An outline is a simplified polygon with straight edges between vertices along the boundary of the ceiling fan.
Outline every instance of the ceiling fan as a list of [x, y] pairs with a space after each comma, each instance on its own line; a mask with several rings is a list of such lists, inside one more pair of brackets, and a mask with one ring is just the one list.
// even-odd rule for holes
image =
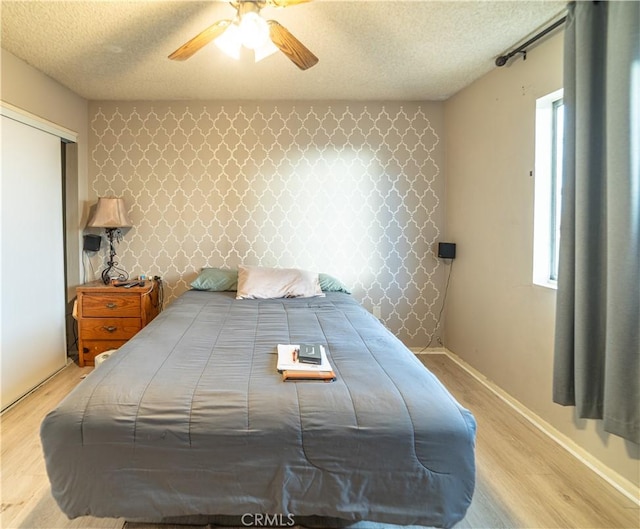
[[189, 58], [203, 47], [212, 41], [227, 54], [238, 59], [243, 46], [253, 50], [256, 62], [280, 50], [303, 71], [318, 63], [318, 58], [285, 28], [275, 20], [266, 20], [260, 15], [260, 11], [264, 6], [285, 7], [307, 2], [311, 0], [237, 0], [229, 3], [236, 9], [236, 16], [232, 19], [219, 20], [187, 42], [167, 57], [173, 60], [185, 60]]

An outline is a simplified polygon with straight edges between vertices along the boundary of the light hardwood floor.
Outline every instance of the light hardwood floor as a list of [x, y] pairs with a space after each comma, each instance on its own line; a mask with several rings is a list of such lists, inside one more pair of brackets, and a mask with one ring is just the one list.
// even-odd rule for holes
[[530, 423], [445, 355], [419, 355], [422, 362], [442, 381], [461, 404], [472, 411], [478, 423], [476, 452], [477, 464], [477, 481], [473, 500], [464, 520], [457, 525], [455, 529], [470, 528], [569, 528], [594, 529], [615, 528], [640, 529], [640, 509], [630, 500], [616, 490]]
[[[466, 517], [455, 528], [517, 529], [523, 528], [640, 529], [640, 509], [538, 430], [444, 354], [419, 355], [420, 360], [440, 378], [462, 405], [473, 411], [478, 423], [477, 452], [477, 482], [474, 498]], [[80, 368], [72, 364], [4, 414], [1, 419], [1, 506], [0, 526], [4, 528], [39, 529], [100, 528], [123, 529], [173, 529], [179, 526], [127, 523], [122, 520], [85, 517], [70, 521], [60, 512], [50, 494], [39, 438], [39, 426], [45, 414], [71, 390], [91, 368]]]

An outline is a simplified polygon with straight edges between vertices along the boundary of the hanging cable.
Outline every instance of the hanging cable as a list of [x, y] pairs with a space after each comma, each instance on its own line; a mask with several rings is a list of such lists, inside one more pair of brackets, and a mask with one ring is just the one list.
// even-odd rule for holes
[[[448, 274], [444, 293], [442, 303], [434, 330], [430, 337], [428, 344], [423, 348], [421, 352], [424, 351], [430, 347], [432, 343], [435, 336], [440, 329], [441, 320], [445, 305], [450, 282], [453, 265], [453, 261], [452, 259], [449, 265], [449, 270]], [[438, 340], [440, 341], [440, 345], [444, 346], [443, 340]]]

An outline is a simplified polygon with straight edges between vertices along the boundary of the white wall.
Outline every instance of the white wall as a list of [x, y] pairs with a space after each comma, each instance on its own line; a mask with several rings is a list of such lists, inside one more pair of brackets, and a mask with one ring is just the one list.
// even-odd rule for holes
[[[77, 144], [67, 144], [66, 151], [65, 226], [66, 248], [66, 316], [68, 349], [72, 351], [74, 340], [74, 322], [71, 315], [76, 286], [82, 283], [82, 233], [88, 209], [87, 145], [88, 127], [88, 101], [2, 48], [0, 59], [0, 100], [13, 105], [62, 127], [77, 132]], [[42, 262], [43, 270], [46, 270], [46, 262]]]
[[532, 285], [533, 212], [534, 178], [530, 174], [534, 169], [535, 102], [537, 98], [562, 87], [563, 34], [558, 34], [530, 51], [526, 61], [517, 58], [508, 66], [494, 70], [447, 101], [445, 105], [446, 215], [447, 239], [458, 244], [447, 303], [445, 346], [617, 473], [638, 486], [640, 470], [638, 446], [603, 431], [599, 421], [576, 419], [573, 408], [565, 408], [552, 403], [552, 377], [555, 306], [555, 291]]
[[67, 248], [67, 285], [69, 298], [75, 297], [75, 287], [81, 283], [80, 265], [81, 261], [80, 243], [82, 230], [83, 212], [77, 207], [87, 202], [87, 146], [88, 124], [88, 102], [81, 97], [2, 48], [1, 52], [0, 95], [1, 100], [45, 119], [67, 129], [77, 132], [78, 136], [77, 149], [77, 175], [72, 175], [68, 178], [66, 222]]

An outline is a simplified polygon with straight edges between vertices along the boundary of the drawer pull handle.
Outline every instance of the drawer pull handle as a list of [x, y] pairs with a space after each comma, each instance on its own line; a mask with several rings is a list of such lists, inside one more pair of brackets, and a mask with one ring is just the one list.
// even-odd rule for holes
[[103, 329], [108, 332], [111, 333], [115, 332], [117, 329], [117, 327], [115, 326], [103, 326]]
[[117, 304], [113, 302], [110, 302], [106, 304], [106, 308], [111, 309], [113, 309], [117, 307]]

